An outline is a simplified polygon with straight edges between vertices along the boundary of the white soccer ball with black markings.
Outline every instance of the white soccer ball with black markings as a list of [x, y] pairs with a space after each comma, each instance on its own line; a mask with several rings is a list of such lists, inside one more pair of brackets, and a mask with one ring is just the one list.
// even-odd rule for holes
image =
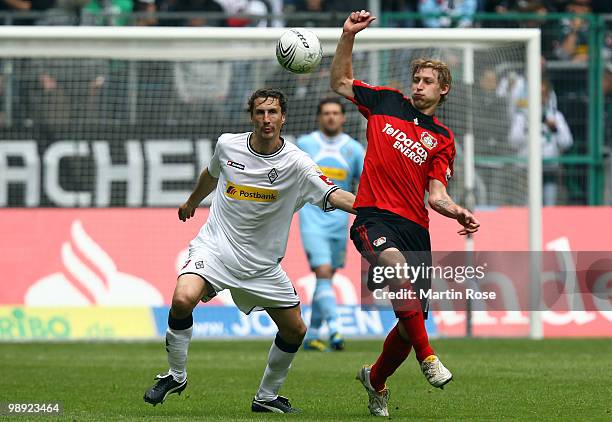
[[319, 40], [313, 32], [307, 29], [301, 28], [291, 28], [282, 34], [277, 43], [276, 50], [277, 60], [282, 67], [294, 73], [302, 74], [311, 72], [320, 64], [322, 57], [322, 48]]

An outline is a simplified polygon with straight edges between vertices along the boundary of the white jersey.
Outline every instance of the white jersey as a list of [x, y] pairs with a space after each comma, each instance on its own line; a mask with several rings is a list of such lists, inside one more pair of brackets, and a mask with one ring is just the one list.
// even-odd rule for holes
[[334, 209], [328, 203], [329, 194], [338, 188], [322, 174], [312, 159], [294, 145], [286, 141], [278, 151], [267, 156], [255, 152], [250, 145], [251, 132], [236, 134], [224, 134], [219, 138], [208, 168], [209, 173], [219, 180], [213, 197], [208, 220], [190, 246], [194, 248], [205, 247], [221, 260], [231, 273], [240, 278], [250, 278], [260, 272], [278, 265], [285, 254], [292, 215], [306, 203], [312, 203], [327, 211]]

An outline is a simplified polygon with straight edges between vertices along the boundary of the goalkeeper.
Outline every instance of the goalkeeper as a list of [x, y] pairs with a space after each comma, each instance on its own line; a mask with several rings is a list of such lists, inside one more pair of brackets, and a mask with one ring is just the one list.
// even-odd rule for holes
[[[326, 351], [328, 346], [321, 340], [320, 332], [324, 322], [330, 334], [329, 345], [333, 350], [344, 350], [344, 340], [341, 334], [341, 325], [338, 318], [336, 298], [332, 284], [332, 278], [336, 270], [344, 266], [348, 233], [348, 214], [340, 211], [324, 212], [316, 206], [306, 204], [300, 212], [300, 230], [302, 242], [310, 265], [316, 276], [316, 286], [312, 299], [310, 324], [303, 347], [307, 350]], [[358, 183], [363, 167], [364, 149], [360, 143], [342, 131], [346, 120], [344, 104], [338, 98], [327, 98], [320, 101], [317, 111], [318, 130], [300, 137], [297, 142], [298, 147], [312, 158], [326, 176], [342, 189], [349, 191]]]

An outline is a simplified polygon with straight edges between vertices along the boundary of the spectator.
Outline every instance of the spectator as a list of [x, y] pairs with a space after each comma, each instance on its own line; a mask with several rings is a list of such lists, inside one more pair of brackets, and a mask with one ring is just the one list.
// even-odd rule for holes
[[134, 7], [134, 12], [142, 15], [134, 17], [133, 26], [154, 26], [158, 24], [157, 18], [154, 14], [157, 12], [157, 8], [156, 4], [154, 0], [135, 0]]
[[333, 10], [331, 7], [331, 1], [325, 0], [300, 0], [296, 2], [294, 9], [294, 13], [301, 14], [310, 14], [297, 17], [289, 17], [287, 21], [287, 27], [318, 27], [333, 26], [337, 23], [335, 20], [326, 18]]
[[612, 205], [612, 62], [609, 62], [606, 66], [603, 81], [604, 103], [604, 114], [605, 130], [604, 134], [605, 138], [604, 157], [607, 153], [607, 170], [605, 178], [606, 182], [607, 201], [605, 202], [609, 205]]
[[131, 13], [133, 10], [133, 0], [111, 0], [107, 1], [103, 0], [91, 0], [83, 9], [84, 14], [83, 19], [84, 23], [88, 25], [100, 25], [123, 26], [128, 25], [128, 17], [120, 15]]
[[226, 12], [220, 3], [214, 0], [178, 0], [178, 4], [176, 6], [176, 10], [180, 12], [191, 12], [198, 13], [207, 12], [211, 13], [211, 17], [198, 16], [187, 19], [184, 25], [197, 27], [202, 26], [212, 26], [216, 27], [221, 26], [227, 26]]
[[605, 137], [607, 145], [612, 149], [612, 62], [607, 64], [604, 74], [603, 83], [604, 98], [605, 118]]
[[[170, 12], [170, 13], [179, 11], [179, 0], [156, 0], [156, 8], [158, 12], [165, 13]], [[184, 23], [181, 19], [175, 18], [164, 18], [160, 17], [158, 20], [158, 25], [163, 26], [180, 26]]]
[[239, 0], [232, 3], [228, 9], [227, 1], [223, 8], [230, 17], [228, 19], [228, 26], [233, 27], [266, 27], [270, 26], [268, 16], [272, 14], [271, 4], [270, 6], [266, 0]]
[[[561, 38], [555, 45], [555, 53], [556, 57], [562, 60], [568, 60], [580, 62], [586, 62], [588, 58], [589, 22], [579, 16], [576, 16], [562, 21]], [[579, 15], [581, 14], [592, 13], [591, 0], [572, 0], [566, 7], [566, 12]]]
[[[417, 0], [391, 0], [382, 2], [381, 7], [382, 11], [386, 13], [414, 13], [417, 9]], [[414, 18], [396, 18], [392, 17], [387, 20], [387, 25], [390, 27], [416, 27], [416, 22]]]
[[[281, 27], [285, 25], [282, 18], [283, 8], [283, 0], [217, 0], [228, 16], [230, 16], [228, 25], [234, 27], [254, 26], [263, 27]], [[263, 18], [257, 19], [258, 15]], [[251, 17], [244, 15], [251, 15]]]
[[[514, 116], [517, 110], [521, 108], [527, 108], [528, 102], [528, 91], [527, 80], [523, 74], [514, 70], [509, 70], [501, 80], [498, 86], [497, 91], [498, 97], [505, 98], [509, 116]], [[558, 109], [557, 95], [552, 88], [548, 96], [547, 107], [553, 109]], [[546, 79], [546, 60], [542, 55], [541, 60], [541, 69], [542, 79]]]
[[[0, 0], [0, 12], [8, 12], [12, 11], [17, 12], [29, 12], [27, 11], [38, 12], [48, 10], [54, 6], [55, 0]], [[1, 24], [22, 25], [32, 25], [35, 23], [35, 19], [21, 19], [10, 20], [10, 22], [2, 21]]]
[[31, 61], [32, 71], [27, 74], [32, 80], [27, 82], [28, 91], [29, 112], [31, 116], [37, 119], [39, 123], [50, 124], [80, 124], [86, 122], [92, 122], [102, 117], [100, 113], [103, 90], [107, 83], [109, 68], [107, 60], [99, 59], [36, 59]]
[[[173, 72], [177, 101], [176, 119], [191, 122], [200, 122], [204, 116], [213, 122], [223, 107], [229, 90], [232, 77], [232, 63], [228, 61], [212, 61], [178, 61], [174, 63]], [[223, 12], [222, 7], [213, 0], [199, 0], [195, 2], [190, 0], [185, 0], [181, 7], [189, 8], [193, 11], [204, 11]], [[187, 25], [192, 26], [211, 26], [222, 22], [216, 19], [207, 19], [203, 17], [188, 18]]]
[[554, 57], [554, 47], [556, 40], [556, 35], [558, 32], [558, 21], [545, 18], [549, 11], [554, 10], [546, 0], [521, 0], [516, 3], [516, 7], [515, 11], [522, 13], [533, 15], [537, 15], [536, 18], [525, 19], [518, 21], [519, 28], [535, 28], [541, 30], [541, 41], [542, 55], [547, 58]]
[[[542, 103], [542, 158], [546, 161], [543, 167], [543, 204], [548, 206], [557, 204], [558, 183], [561, 175], [561, 167], [559, 163], [554, 161], [573, 145], [573, 137], [563, 114], [558, 109], [550, 107], [549, 98], [552, 88], [550, 81], [543, 79], [541, 93]], [[518, 109], [513, 117], [510, 132], [509, 141], [518, 151], [520, 156], [526, 157], [528, 153], [528, 144], [527, 140], [528, 128], [528, 121], [526, 109]]]
[[462, 28], [467, 27], [471, 27], [473, 23], [473, 17], [477, 8], [477, 0], [420, 0], [418, 7], [419, 13], [432, 15], [439, 14], [442, 16], [436, 17], [428, 17], [423, 19], [423, 26], [431, 28], [445, 28], [454, 26]]
[[[510, 118], [507, 107], [506, 100], [498, 95], [497, 90], [500, 82], [497, 73], [493, 67], [487, 66], [482, 72], [477, 74], [477, 83], [474, 88], [473, 112], [474, 120], [473, 125], [475, 154], [479, 156], [498, 157], [514, 156], [515, 152], [508, 144], [508, 133], [510, 125]], [[509, 188], [508, 179], [513, 177], [516, 172], [516, 167], [507, 165], [493, 160], [487, 160], [477, 166], [478, 175], [486, 189], [486, 197], [482, 197], [481, 201], [486, 200], [486, 205], [499, 206], [512, 204], [515, 200], [515, 192]]]

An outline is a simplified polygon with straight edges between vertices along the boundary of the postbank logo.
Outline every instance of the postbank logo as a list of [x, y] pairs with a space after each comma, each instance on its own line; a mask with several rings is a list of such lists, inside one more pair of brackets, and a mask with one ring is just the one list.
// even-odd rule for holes
[[323, 174], [329, 178], [335, 180], [339, 181], [343, 181], [347, 179], [348, 175], [347, 169], [332, 167], [326, 167], [320, 166], [320, 169]]
[[275, 202], [278, 198], [278, 191], [276, 190], [254, 187], [234, 184], [234, 183], [228, 181], [225, 190], [225, 196], [233, 199], [250, 201], [261, 202]]

